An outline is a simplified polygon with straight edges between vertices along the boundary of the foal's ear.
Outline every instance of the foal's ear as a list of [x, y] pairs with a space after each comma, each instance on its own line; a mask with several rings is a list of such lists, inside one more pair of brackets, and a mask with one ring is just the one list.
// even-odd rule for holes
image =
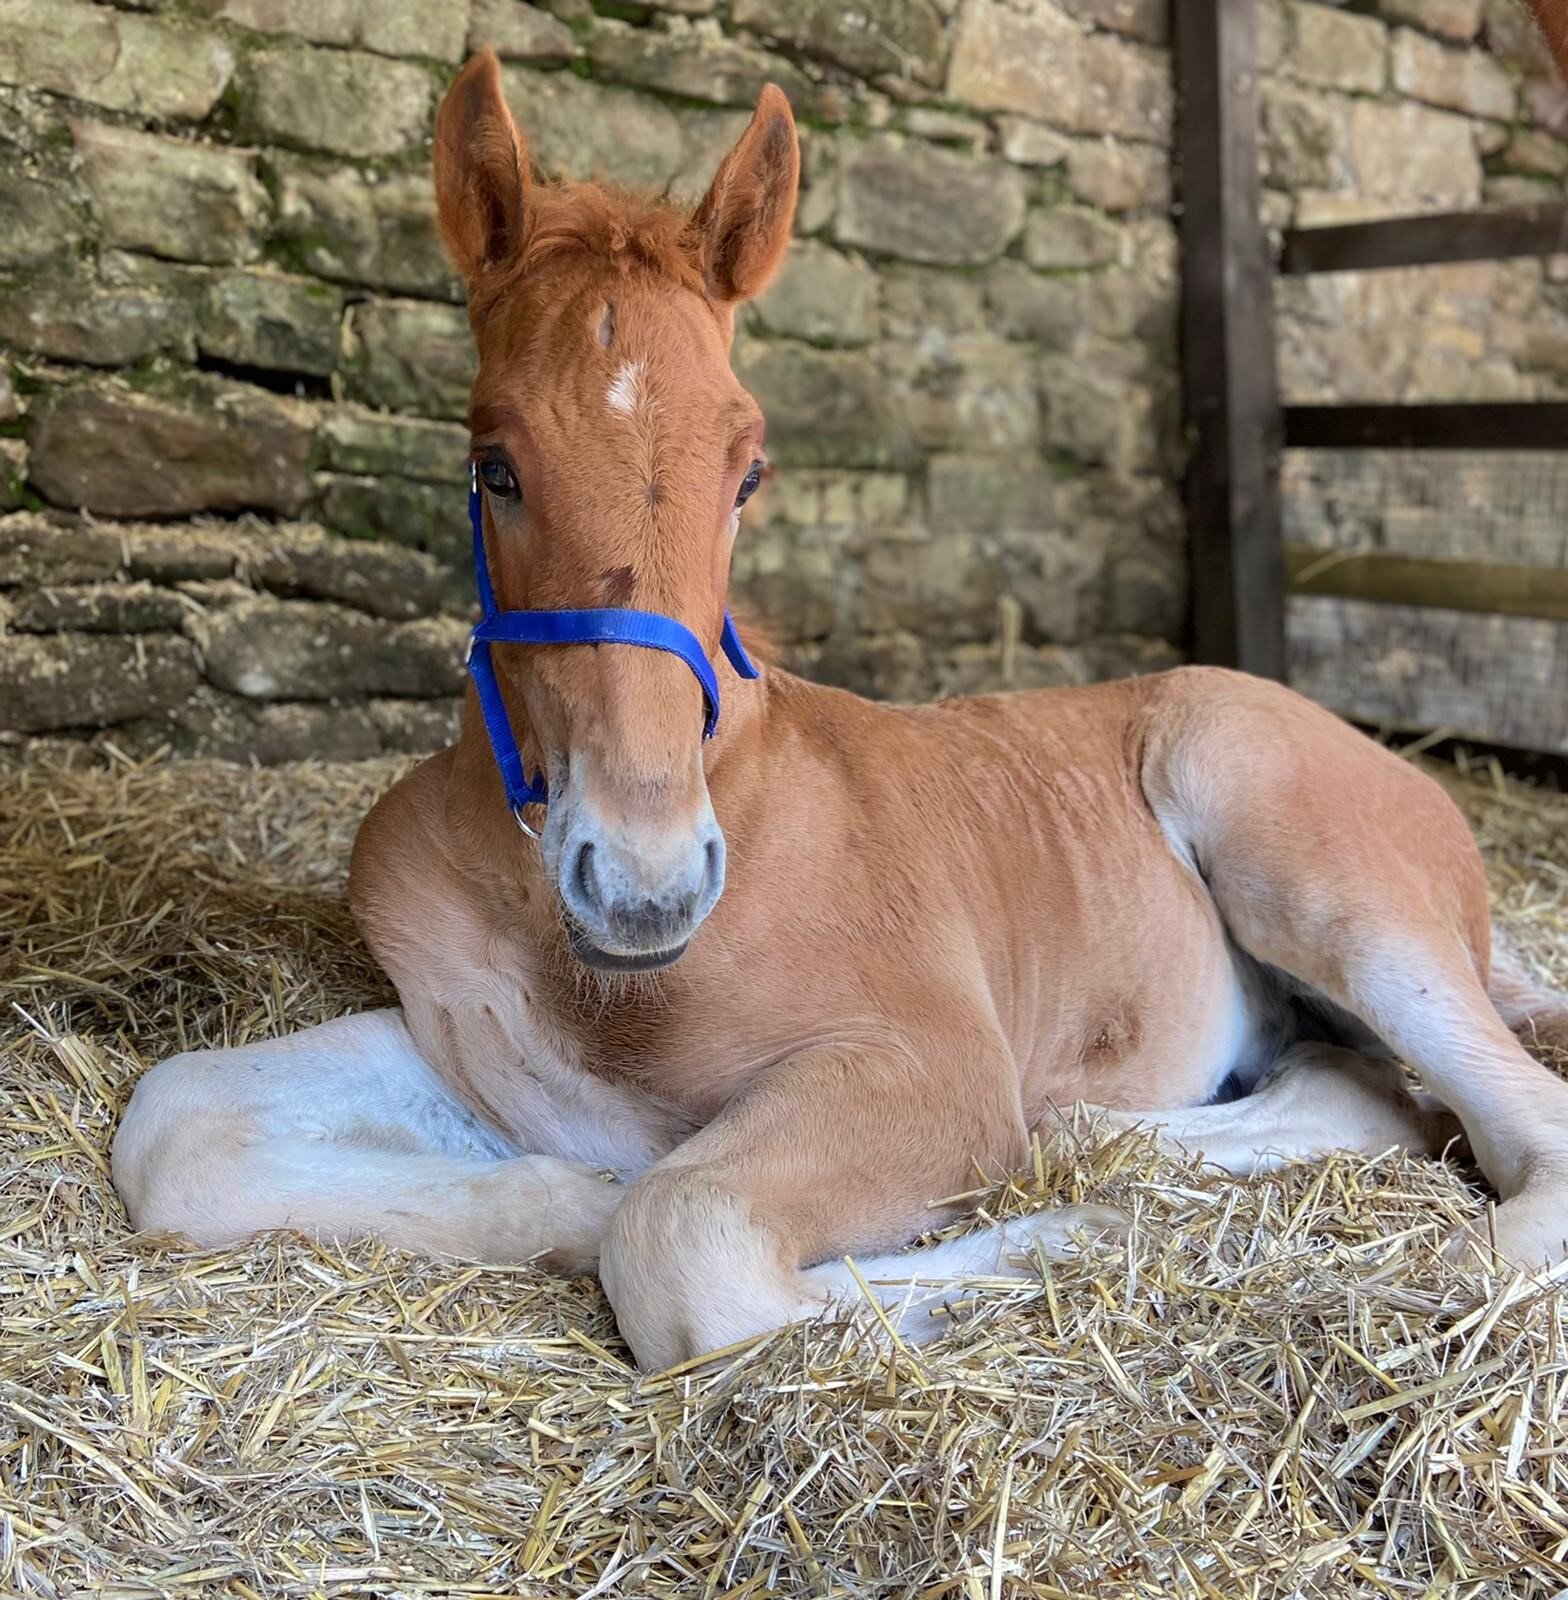
[[796, 130], [788, 101], [777, 85], [764, 86], [751, 122], [720, 167], [708, 193], [691, 217], [690, 227], [709, 292], [721, 302], [740, 302], [760, 293], [777, 268], [789, 244], [797, 193], [800, 161]]
[[435, 121], [434, 175], [439, 227], [445, 246], [459, 272], [470, 281], [486, 269], [513, 261], [522, 249], [530, 179], [526, 149], [503, 97], [499, 61], [488, 46], [471, 56], [441, 102]]

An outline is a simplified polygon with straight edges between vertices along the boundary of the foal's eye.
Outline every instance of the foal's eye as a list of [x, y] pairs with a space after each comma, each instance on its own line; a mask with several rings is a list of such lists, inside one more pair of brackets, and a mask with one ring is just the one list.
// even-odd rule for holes
[[496, 458], [488, 458], [478, 462], [478, 474], [488, 490], [500, 499], [516, 498], [520, 492], [517, 478], [506, 464]]
[[743, 506], [759, 487], [765, 465], [759, 461], [754, 461], [740, 485], [735, 502], [737, 508]]

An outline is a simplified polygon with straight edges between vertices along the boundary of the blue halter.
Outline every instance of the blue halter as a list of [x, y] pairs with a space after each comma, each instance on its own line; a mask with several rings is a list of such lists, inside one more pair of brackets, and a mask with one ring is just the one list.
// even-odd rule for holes
[[[632, 609], [596, 608], [568, 610], [500, 611], [488, 569], [477, 469], [470, 467], [469, 512], [481, 619], [471, 633], [466, 659], [508, 805], [524, 831], [535, 834], [521, 818], [523, 807], [549, 802], [544, 771], [528, 778], [489, 654], [493, 643], [548, 644], [628, 644], [666, 651], [682, 659], [700, 683], [705, 703], [703, 739], [711, 738], [719, 723], [720, 695], [713, 667], [699, 639], [685, 626], [671, 617]], [[721, 638], [723, 652], [739, 676], [750, 680], [759, 677], [726, 610]]]

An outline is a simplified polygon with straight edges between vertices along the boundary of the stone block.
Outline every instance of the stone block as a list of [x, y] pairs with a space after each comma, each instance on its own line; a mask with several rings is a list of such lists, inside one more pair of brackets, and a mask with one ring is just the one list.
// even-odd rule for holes
[[190, 300], [149, 283], [103, 283], [74, 261], [67, 269], [29, 279], [0, 280], [0, 339], [17, 348], [57, 360], [104, 366], [129, 365], [161, 352], [173, 352], [188, 360], [194, 358], [194, 325]]
[[76, 121], [71, 128], [91, 206], [105, 242], [174, 259], [222, 264], [254, 260], [270, 211], [270, 201], [258, 175], [255, 152], [192, 142], [98, 123]]
[[906, 111], [902, 118], [902, 129], [912, 135], [965, 150], [972, 154], [984, 153], [990, 142], [990, 130], [983, 120], [932, 107], [916, 106]]
[[244, 572], [256, 585], [282, 597], [334, 601], [379, 618], [407, 621], [439, 610], [447, 595], [448, 575], [433, 559], [415, 550], [390, 544], [339, 538], [311, 525], [295, 525], [264, 538], [255, 553], [244, 562]]
[[1485, 46], [1496, 61], [1533, 79], [1555, 79], [1556, 70], [1549, 50], [1541, 33], [1522, 0], [1482, 0], [1483, 12], [1482, 38]]
[[0, 731], [29, 734], [72, 728], [98, 728], [157, 713], [186, 699], [199, 682], [194, 652], [186, 640], [153, 635], [133, 638], [68, 633], [55, 635], [11, 635], [0, 655]]
[[16, 392], [9, 368], [0, 361], [0, 422], [13, 421], [22, 414], [22, 406]]
[[1013, 260], [999, 263], [986, 281], [986, 300], [993, 330], [1007, 338], [1028, 340], [1050, 349], [1068, 349], [1081, 332], [1086, 318], [1084, 281], [1075, 276], [1044, 276]]
[[436, 81], [423, 65], [362, 52], [300, 46], [258, 50], [249, 56], [236, 80], [239, 90], [237, 122], [244, 135], [263, 142], [357, 158], [389, 157], [408, 149], [428, 133], [434, 109]]
[[1166, 0], [1061, 0], [1063, 9], [1083, 22], [1095, 27], [1125, 34], [1151, 44], [1162, 45], [1169, 41], [1169, 5]]
[[774, 82], [785, 91], [797, 112], [818, 110], [816, 85], [789, 61], [725, 38], [686, 28], [674, 32], [632, 27], [604, 19], [596, 25], [588, 46], [588, 55], [599, 77], [720, 105], [753, 106], [765, 83]]
[[1169, 146], [1174, 112], [1174, 93], [1169, 54], [1104, 34], [1091, 34], [1084, 39], [1080, 53], [1081, 86], [1073, 128], [1079, 132], [1111, 135]]
[[333, 529], [355, 539], [369, 539], [390, 542], [430, 554], [450, 575], [447, 591], [448, 603], [465, 606], [471, 602], [470, 535], [466, 514], [466, 490], [460, 485], [449, 487], [390, 477], [353, 477], [324, 473], [318, 480], [318, 515]]
[[229, 82], [236, 61], [229, 42], [177, 20], [135, 15], [120, 10], [68, 0], [6, 0], [0, 11], [0, 81], [19, 84], [114, 110], [156, 119], [200, 121], [212, 111]]
[[1076, 514], [1064, 514], [1060, 509], [1055, 518], [1034, 527], [1014, 530], [1004, 539], [999, 562], [1004, 590], [1022, 610], [1022, 632], [1026, 642], [1060, 644], [1079, 640], [1103, 627], [1103, 595], [1108, 527]]
[[371, 694], [425, 697], [457, 693], [465, 678], [462, 657], [468, 626], [454, 617], [391, 624], [328, 603], [256, 598], [204, 616], [193, 629], [202, 653], [208, 678], [220, 688], [254, 700], [330, 700]]
[[205, 285], [197, 341], [202, 353], [214, 359], [249, 368], [327, 376], [336, 369], [340, 356], [340, 329], [344, 300], [342, 291], [311, 279], [264, 272], [228, 271], [211, 275]]
[[742, 607], [763, 617], [770, 640], [791, 643], [825, 637], [842, 619], [845, 584], [844, 556], [834, 532], [811, 523], [779, 530], [748, 530], [736, 544], [732, 573], [732, 594]]
[[948, 99], [986, 111], [1014, 112], [1062, 127], [1077, 127], [1079, 53], [1085, 40], [1082, 28], [1051, 5], [1039, 4], [1018, 8], [1000, 0], [965, 0], [959, 12], [946, 89]]
[[111, 529], [57, 514], [20, 511], [0, 518], [0, 587], [34, 588], [98, 582], [114, 577], [121, 566], [121, 545]]
[[878, 289], [876, 274], [866, 263], [808, 239], [793, 245], [778, 275], [763, 296], [748, 307], [749, 324], [761, 331], [816, 343], [848, 346], [864, 344], [876, 336]]
[[1393, 33], [1392, 76], [1395, 90], [1411, 98], [1469, 116], [1485, 117], [1510, 121], [1516, 113], [1516, 92], [1512, 78], [1488, 53], [1474, 49], [1453, 49], [1409, 28], [1400, 28]]
[[1313, 85], [1353, 92], [1380, 94], [1386, 85], [1388, 65], [1388, 28], [1375, 18], [1362, 16], [1322, 3], [1297, 3], [1288, 8], [1295, 39], [1288, 58], [1295, 75]]
[[888, 263], [880, 270], [882, 331], [886, 338], [922, 343], [939, 342], [947, 337], [984, 331], [988, 321], [981, 279], [970, 274], [957, 274], [937, 269]]
[[[1380, 14], [1393, 21], [1410, 24], [1427, 32], [1465, 43], [1472, 41], [1480, 31], [1485, 0], [1377, 0], [1377, 8]], [[1506, 0], [1511, 4], [1523, 15], [1523, 9], [1516, 0]]]
[[1031, 213], [1024, 237], [1023, 255], [1032, 267], [1052, 269], [1095, 267], [1117, 261], [1123, 248], [1122, 230], [1095, 211], [1079, 207], [1059, 206]]
[[1169, 56], [1108, 33], [1084, 33], [1082, 26], [1047, 4], [1016, 8], [1002, 0], [963, 0], [947, 82], [947, 98], [979, 109], [1020, 113], [1073, 132], [1107, 133], [1161, 143], [1168, 138], [1173, 110]]
[[251, 550], [250, 540], [231, 525], [204, 525], [197, 523], [122, 525], [114, 530], [129, 575], [163, 584], [190, 582], [218, 582], [235, 577]]
[[463, 293], [437, 235], [433, 189], [428, 171], [379, 175], [346, 168], [320, 168], [293, 159], [272, 160], [278, 199], [276, 236], [291, 263], [313, 275], [405, 294], [460, 300]]
[[1318, 92], [1275, 81], [1264, 81], [1260, 110], [1260, 149], [1264, 182], [1293, 193], [1308, 189], [1330, 190], [1347, 186], [1354, 180], [1346, 102]]
[[176, 592], [143, 582], [97, 584], [83, 587], [48, 587], [21, 591], [13, 601], [12, 626], [19, 631], [129, 634], [161, 631], [178, 633], [186, 606]]
[[327, 467], [339, 472], [374, 476], [391, 475], [436, 483], [464, 491], [470, 438], [465, 427], [369, 412], [338, 405], [324, 415], [319, 436]]
[[366, 709], [386, 751], [420, 754], [436, 751], [455, 743], [458, 736], [462, 700], [455, 697], [424, 700], [392, 699], [373, 699], [367, 703]]
[[1506, 171], [1551, 179], [1561, 179], [1568, 174], [1568, 143], [1535, 129], [1519, 128], [1514, 130], [1498, 157], [1498, 165]]
[[456, 63], [464, 53], [467, 24], [466, 7], [451, 0], [195, 0], [196, 10], [259, 33], [291, 35], [318, 44], [359, 49], [390, 56], [419, 56]]
[[870, 467], [909, 466], [917, 456], [906, 417], [883, 370], [870, 352], [828, 351], [790, 342], [749, 343], [737, 353], [736, 371], [768, 416], [769, 455], [782, 465]]
[[1001, 530], [1045, 529], [1055, 524], [1059, 484], [1051, 468], [1040, 458], [1006, 459], [944, 455], [931, 458], [926, 474], [926, 514], [928, 524], [936, 534], [960, 531], [989, 535]]
[[562, 64], [571, 60], [578, 51], [575, 36], [561, 20], [520, 0], [473, 0], [467, 43], [470, 53], [488, 44], [504, 60], [516, 60], [539, 66]]
[[682, 121], [668, 105], [628, 90], [587, 81], [569, 73], [541, 73], [509, 67], [502, 70], [507, 101], [528, 141], [531, 156], [539, 170], [570, 178], [606, 177], [632, 186], [665, 187], [687, 166], [688, 151]]
[[903, 406], [918, 443], [925, 449], [1028, 454], [1038, 449], [1040, 415], [1031, 353], [1018, 345], [983, 337], [950, 340], [937, 349], [909, 358], [899, 388], [908, 392]]
[[1075, 197], [1086, 204], [1113, 213], [1155, 209], [1168, 210], [1171, 203], [1171, 161], [1167, 152], [1157, 147], [1119, 141], [1108, 138], [1074, 140], [1067, 156], [1068, 185]]
[[996, 118], [1002, 155], [1008, 160], [1020, 165], [1047, 168], [1064, 165], [1073, 146], [1072, 141], [1055, 130], [1022, 116], [1002, 115]]
[[114, 516], [176, 516], [202, 510], [296, 512], [309, 496], [312, 426], [307, 410], [268, 393], [188, 375], [176, 392], [164, 395], [142, 392], [114, 382], [80, 384], [54, 392], [35, 406], [29, 421], [33, 485], [52, 504]]
[[25, 440], [0, 436], [0, 513], [26, 506], [28, 496], [25, 488], [28, 476], [29, 453]]
[[752, 29], [810, 57], [829, 62], [861, 77], [902, 76], [933, 84], [940, 80], [943, 52], [942, 8], [930, 0], [876, 0], [876, 4], [844, 5], [838, 0], [734, 0], [730, 16], [737, 27]]
[[0, 170], [0, 215], [5, 221], [0, 228], [0, 267], [60, 266], [73, 256], [83, 236], [82, 218], [65, 183], [57, 176], [49, 178], [36, 177], [19, 170]]
[[349, 312], [345, 378], [348, 395], [373, 406], [449, 418], [466, 418], [469, 393], [477, 363], [466, 314], [457, 307], [420, 301], [374, 300], [355, 305]]
[[871, 139], [844, 156], [834, 234], [839, 242], [915, 261], [947, 265], [975, 264], [991, 260], [1005, 250], [1023, 225], [1026, 199], [1023, 175], [1006, 163], [973, 160], [945, 151], [882, 137]]
[[1394, 209], [1468, 209], [1478, 204], [1481, 190], [1481, 168], [1469, 122], [1461, 117], [1409, 103], [1385, 103], [1359, 99], [1352, 103], [1348, 120], [1349, 145], [1360, 196]]
[[964, 532], [947, 532], [934, 525], [928, 537], [919, 541], [874, 542], [863, 551], [855, 616], [856, 628], [872, 634], [904, 630], [918, 634], [923, 643], [942, 643], [988, 637], [995, 631], [998, 601], [1002, 592], [1002, 573], [993, 551]]

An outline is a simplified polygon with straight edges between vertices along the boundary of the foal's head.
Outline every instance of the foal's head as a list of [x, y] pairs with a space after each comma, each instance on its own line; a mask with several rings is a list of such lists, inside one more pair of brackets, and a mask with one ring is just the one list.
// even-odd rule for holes
[[[695, 212], [592, 185], [533, 183], [526, 149], [502, 97], [497, 59], [487, 50], [470, 59], [444, 100], [436, 122], [435, 175], [441, 233], [468, 286], [470, 319], [480, 360], [469, 411], [493, 576], [501, 609], [631, 608], [673, 616], [703, 641], [728, 698], [738, 681], [717, 655], [739, 512], [763, 469], [763, 417], [728, 367], [735, 306], [765, 287], [789, 239], [800, 163], [793, 122], [782, 92], [765, 88], [753, 119]], [[701, 688], [680, 658], [652, 649], [613, 645], [500, 646], [494, 654], [518, 723], [527, 722], [526, 754], [545, 765], [551, 796], [542, 849], [573, 924], [576, 953], [596, 965], [635, 970], [675, 959], [723, 889], [724, 843], [709, 801], [703, 765]]]

